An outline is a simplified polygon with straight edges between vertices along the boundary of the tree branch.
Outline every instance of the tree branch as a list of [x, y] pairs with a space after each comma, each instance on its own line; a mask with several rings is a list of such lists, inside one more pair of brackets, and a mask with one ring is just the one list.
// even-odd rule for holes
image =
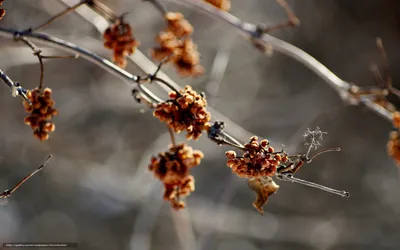
[[351, 91], [355, 85], [349, 83], [341, 79], [316, 59], [304, 51], [284, 41], [263, 32], [260, 33], [259, 29], [260, 25], [245, 22], [227, 12], [221, 10], [201, 0], [164, 0], [196, 9], [212, 17], [220, 20], [232, 26], [239, 34], [244, 36], [251, 41], [256, 41], [265, 45], [270, 45], [274, 50], [294, 59], [308, 68], [321, 78], [330, 86], [336, 90], [340, 96], [346, 103], [354, 105], [364, 104], [364, 106], [388, 120], [392, 121], [392, 112], [369, 99], [360, 98], [355, 92]]

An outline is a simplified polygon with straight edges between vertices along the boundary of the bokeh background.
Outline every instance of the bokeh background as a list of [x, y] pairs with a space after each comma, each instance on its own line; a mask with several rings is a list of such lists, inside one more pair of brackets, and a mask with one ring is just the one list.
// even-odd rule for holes
[[[277, 53], [270, 56], [262, 55], [228, 26], [184, 7], [162, 1], [170, 11], [182, 11], [195, 27], [194, 41], [198, 44], [207, 74], [196, 79], [180, 79], [171, 66], [164, 67], [164, 71], [181, 86], [190, 84], [197, 90], [206, 92], [211, 106], [247, 131], [234, 129], [235, 136], [244, 142], [253, 134], [269, 139], [277, 149], [283, 143], [289, 152], [305, 153], [302, 133], [317, 126], [328, 133], [322, 144], [326, 147], [341, 147], [342, 151], [321, 156], [300, 171], [298, 177], [350, 192], [352, 197], [347, 199], [296, 184], [277, 182], [281, 187], [265, 207], [265, 215], [261, 217], [251, 204], [255, 197], [245, 181], [233, 175], [225, 163], [225, 151], [229, 148], [216, 146], [203, 136], [199, 141], [188, 143], [204, 152], [205, 157], [200, 166], [193, 169], [197, 190], [187, 199], [188, 209], [178, 212], [171, 210], [169, 204], [162, 200], [162, 185], [147, 169], [150, 156], [168, 148], [169, 138], [165, 126], [157, 121], [146, 107], [135, 102], [130, 94], [131, 88], [115, 77], [83, 59], [52, 60], [45, 63], [45, 86], [52, 87], [59, 114], [54, 120], [57, 128], [48, 141], [41, 143], [33, 138], [31, 129], [22, 122], [25, 114], [19, 99], [12, 98], [6, 85], [0, 88], [0, 190], [6, 189], [38, 166], [50, 153], [54, 155], [45, 170], [29, 181], [0, 207], [0, 242], [79, 242], [79, 249], [183, 250], [263, 250], [313, 249], [330, 250], [400, 250], [400, 182], [398, 170], [386, 153], [386, 144], [392, 124], [363, 108], [344, 105], [336, 93], [312, 72], [292, 59]], [[273, 34], [307, 51], [343, 79], [365, 86], [374, 84], [369, 68], [371, 62], [380, 62], [374, 39], [381, 36], [387, 49], [395, 86], [400, 86], [400, 2], [393, 0], [327, 0], [291, 0], [290, 4], [302, 22], [299, 28], [280, 31]], [[154, 35], [164, 27], [162, 18], [152, 5], [138, 0], [110, 0], [105, 2], [119, 14], [129, 12], [127, 18], [141, 44], [140, 49], [145, 55], [155, 44]], [[0, 38], [0, 68], [28, 89], [36, 87], [39, 80], [39, 64], [29, 49], [8, 39]], [[23, 29], [40, 24], [66, 7], [59, 1], [39, 0], [5, 0], [7, 15], [0, 23], [4, 27]], [[102, 45], [101, 36], [93, 26], [76, 13], [71, 13], [42, 31], [78, 44], [107, 58], [112, 55]], [[272, 0], [232, 0], [232, 13], [246, 21], [271, 25], [286, 19], [284, 11]], [[134, 74], [146, 74], [131, 63], [127, 69]], [[41, 47], [45, 54], [64, 54], [51, 48]], [[227, 131], [235, 126], [228, 122]]]

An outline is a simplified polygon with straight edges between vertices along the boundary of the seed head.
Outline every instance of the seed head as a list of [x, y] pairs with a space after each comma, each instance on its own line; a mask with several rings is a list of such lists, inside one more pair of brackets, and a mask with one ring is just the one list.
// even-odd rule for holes
[[153, 172], [155, 176], [163, 182], [165, 190], [164, 193], [164, 199], [170, 201], [173, 207], [176, 209], [185, 208], [185, 203], [179, 199], [185, 197], [195, 190], [193, 175], [188, 174], [190, 169], [200, 164], [202, 158], [204, 157], [201, 151], [195, 150], [183, 143], [179, 144], [179, 145], [170, 147], [169, 151], [163, 152], [156, 157], [152, 157], [151, 162], [148, 169]]
[[187, 139], [192, 139], [197, 140], [200, 136], [203, 130], [207, 131], [211, 126], [210, 122], [211, 116], [206, 109], [207, 103], [206, 99], [195, 91], [189, 86], [187, 86], [178, 93], [172, 91], [169, 95], [170, 99], [165, 102], [158, 104], [153, 114], [156, 117], [161, 121], [167, 123], [167, 125], [177, 133], [186, 130], [187, 132]]
[[398, 111], [397, 111], [393, 113], [392, 118], [393, 116], [392, 121], [393, 125], [396, 129], [400, 129], [400, 112]]
[[55, 102], [52, 100], [51, 95], [52, 92], [50, 88], [45, 88], [43, 92], [36, 88], [32, 90], [28, 90], [26, 96], [31, 102], [30, 106], [26, 101], [22, 101], [26, 112], [31, 114], [24, 119], [25, 124], [32, 127], [34, 136], [41, 141], [49, 139], [49, 133], [55, 131], [55, 126], [52, 122], [52, 117], [58, 114], [57, 110], [53, 108]]
[[125, 57], [132, 54], [135, 52], [136, 48], [140, 43], [133, 37], [132, 30], [129, 24], [125, 23], [119, 19], [118, 21], [106, 29], [103, 35], [104, 40], [104, 47], [109, 48], [107, 49], [113, 50], [113, 61], [119, 66], [123, 68], [126, 66], [127, 61]]
[[185, 19], [183, 14], [178, 12], [169, 12], [165, 15], [165, 19], [166, 19], [168, 24], [167, 31], [169, 31], [173, 33], [176, 37], [180, 38], [184, 37], [189, 36], [193, 33], [193, 28], [191, 24]]
[[252, 178], [272, 176], [275, 174], [279, 165], [288, 161], [288, 158], [285, 152], [275, 152], [274, 148], [270, 146], [268, 140], [261, 140], [259, 143], [257, 136], [251, 137], [249, 142], [245, 144], [245, 152], [241, 157], [237, 157], [234, 151], [226, 151], [227, 162], [227, 166], [231, 168], [233, 173], [237, 174], [240, 178]]
[[187, 20], [185, 20], [183, 14], [168, 12], [165, 17], [168, 23], [168, 27], [165, 31], [161, 31], [155, 39], [159, 43], [159, 47], [152, 49], [151, 54], [154, 60], [160, 61], [168, 57], [167, 62], [172, 62], [174, 65], [177, 71], [182, 77], [193, 76], [198, 76], [204, 73], [204, 69], [200, 64], [200, 55], [197, 49], [197, 46], [190, 37], [193, 32], [193, 28]]
[[392, 157], [395, 161], [398, 166], [400, 166], [400, 133], [397, 131], [392, 131], [390, 134], [389, 140], [387, 144], [387, 149], [388, 155]]

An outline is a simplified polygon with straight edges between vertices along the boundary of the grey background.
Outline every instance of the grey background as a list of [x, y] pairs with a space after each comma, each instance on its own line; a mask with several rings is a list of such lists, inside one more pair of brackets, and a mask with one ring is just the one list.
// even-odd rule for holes
[[[172, 11], [182, 11], [195, 27], [194, 41], [198, 44], [208, 74], [197, 79], [180, 79], [171, 66], [165, 66], [165, 72], [180, 85], [190, 84], [197, 90], [206, 91], [213, 107], [247, 130], [271, 141], [277, 149], [284, 143], [289, 152], [305, 152], [301, 136], [305, 130], [317, 126], [328, 133], [323, 142], [324, 147], [341, 146], [342, 152], [327, 154], [318, 158], [299, 172], [298, 177], [350, 192], [352, 198], [346, 199], [296, 184], [277, 182], [281, 187], [265, 207], [265, 215], [261, 217], [251, 205], [255, 197], [244, 180], [232, 175], [225, 163], [225, 147], [218, 147], [204, 137], [189, 144], [205, 153], [205, 159], [193, 171], [196, 181], [196, 190], [188, 199], [188, 209], [175, 213], [162, 198], [162, 186], [147, 169], [150, 156], [168, 148], [169, 139], [165, 126], [152, 117], [151, 113], [132, 99], [129, 88], [118, 79], [83, 59], [46, 61], [45, 66], [45, 85], [51, 87], [60, 115], [55, 118], [56, 130], [46, 142], [41, 143], [33, 138], [31, 129], [23, 123], [24, 113], [20, 100], [12, 98], [6, 86], [0, 87], [0, 189], [6, 189], [35, 168], [51, 153], [55, 156], [45, 170], [16, 192], [0, 209], [0, 242], [79, 242], [79, 249], [175, 249], [254, 250], [258, 249], [387, 250], [400, 248], [400, 186], [398, 170], [386, 153], [386, 144], [391, 124], [374, 114], [359, 107], [345, 106], [334, 91], [305, 67], [285, 56], [275, 53], [270, 57], [262, 55], [229, 27], [202, 14], [168, 3], [166, 7]], [[389, 56], [394, 84], [398, 86], [400, 53], [399, 46], [400, 11], [398, 0], [326, 0], [289, 1], [302, 23], [299, 28], [279, 31], [275, 35], [307, 51], [344, 79], [366, 87], [374, 83], [368, 68], [371, 62], [380, 62], [374, 38], [382, 37]], [[30, 50], [7, 39], [0, 38], [0, 66], [11, 78], [33, 89], [39, 81], [39, 65]], [[128, 18], [145, 54], [154, 46], [154, 36], [164, 25], [160, 16], [150, 4], [139, 1], [109, 1], [117, 13], [130, 12]], [[58, 1], [6, 0], [7, 16], [0, 22], [1, 26], [22, 29], [39, 24], [64, 8]], [[102, 47], [101, 37], [93, 27], [74, 12], [54, 23], [43, 31], [83, 46], [107, 58], [111, 54]], [[272, 24], [285, 20], [285, 14], [273, 0], [232, 0], [232, 13], [249, 22]], [[227, 69], [219, 83], [209, 85], [213, 62], [217, 54], [229, 55]], [[127, 69], [134, 74], [145, 74], [133, 65]], [[46, 54], [56, 54], [55, 50], [42, 47]], [[248, 137], [243, 134], [236, 134], [242, 141]]]

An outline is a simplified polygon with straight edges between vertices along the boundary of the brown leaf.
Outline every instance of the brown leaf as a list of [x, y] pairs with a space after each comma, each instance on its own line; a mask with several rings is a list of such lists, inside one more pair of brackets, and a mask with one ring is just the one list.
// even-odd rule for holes
[[260, 213], [262, 216], [264, 213], [263, 208], [262, 208], [264, 204], [266, 204], [270, 196], [274, 194], [279, 188], [279, 185], [276, 184], [271, 177], [262, 177], [260, 178], [255, 178], [249, 179], [248, 184], [248, 185], [252, 190], [256, 192], [256, 199], [253, 203], [253, 205]]

